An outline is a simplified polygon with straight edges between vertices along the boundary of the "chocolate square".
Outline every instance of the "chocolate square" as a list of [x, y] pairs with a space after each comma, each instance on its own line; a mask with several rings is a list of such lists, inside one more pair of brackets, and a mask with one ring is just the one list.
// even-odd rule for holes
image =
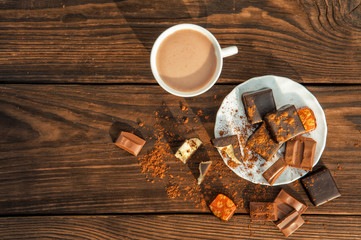
[[252, 220], [257, 221], [273, 221], [277, 220], [277, 208], [275, 203], [271, 202], [250, 202], [250, 216]]
[[285, 105], [279, 109], [275, 112], [267, 114], [264, 119], [266, 126], [270, 132], [272, 136], [277, 142], [282, 143], [296, 136], [305, 132], [305, 129], [299, 116], [294, 105]]
[[293, 211], [283, 219], [278, 221], [275, 223], [276, 225], [286, 237], [287, 237], [293, 233], [300, 227], [304, 224], [305, 221], [303, 219], [299, 213], [295, 210]]
[[271, 186], [274, 184], [274, 183], [279, 177], [287, 168], [288, 166], [286, 162], [284, 161], [283, 157], [280, 157], [278, 160], [265, 171], [262, 176], [268, 181]]
[[117, 146], [127, 151], [133, 155], [136, 156], [138, 155], [140, 151], [143, 147], [146, 142], [146, 141], [137, 136], [132, 133], [122, 131], [119, 136], [115, 143]]
[[310, 138], [299, 136], [286, 142], [285, 159], [285, 160], [289, 166], [302, 169], [309, 171], [311, 171], [312, 170], [314, 161], [315, 153], [317, 142]]
[[232, 159], [231, 160], [238, 164], [241, 164], [240, 160], [242, 160], [242, 155], [239, 142], [238, 137], [237, 135], [230, 135], [232, 136], [227, 136], [214, 139], [210, 140], [214, 146], [215, 147], [220, 150], [222, 154], [225, 154]]
[[266, 128], [264, 123], [262, 123], [262, 124], [251, 136], [248, 140], [246, 144], [246, 148], [248, 148], [254, 151], [267, 161], [271, 159], [280, 147], [282, 144], [275, 142]]
[[276, 107], [273, 95], [272, 89], [268, 88], [262, 88], [262, 89], [255, 91], [246, 92], [242, 94], [242, 99], [247, 117], [250, 123], [253, 124], [257, 123], [262, 122], [262, 120], [267, 113], [272, 112], [276, 110]]
[[278, 219], [280, 220], [284, 218], [295, 210], [299, 212], [300, 215], [307, 210], [307, 205], [304, 204], [299, 201], [283, 189], [279, 192], [279, 193], [274, 201], [277, 206], [277, 211]]
[[329, 170], [325, 168], [323, 168], [311, 175], [306, 177], [301, 180], [311, 201], [315, 206], [319, 206], [340, 196], [341, 195], [333, 178]]

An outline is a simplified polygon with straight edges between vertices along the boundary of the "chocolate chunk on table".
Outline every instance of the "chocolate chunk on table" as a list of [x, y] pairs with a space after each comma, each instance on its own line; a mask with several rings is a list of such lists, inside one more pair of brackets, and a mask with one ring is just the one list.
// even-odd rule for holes
[[198, 180], [198, 185], [200, 185], [203, 180], [205, 175], [206, 175], [209, 170], [210, 167], [212, 163], [212, 161], [208, 161], [206, 162], [201, 162], [199, 165], [199, 170], [200, 174]]
[[272, 186], [274, 183], [279, 177], [287, 168], [288, 166], [283, 157], [280, 157], [278, 160], [265, 171], [262, 176], [266, 179], [268, 183]]
[[273, 221], [277, 220], [277, 207], [275, 203], [273, 202], [250, 202], [250, 216], [252, 220], [257, 221]]
[[286, 142], [285, 159], [285, 160], [289, 166], [302, 169], [309, 171], [311, 171], [313, 167], [317, 142], [311, 138], [309, 138], [301, 136], [297, 136], [297, 137]]
[[196, 138], [192, 138], [185, 140], [185, 141], [176, 152], [175, 156], [185, 164], [186, 164], [188, 160], [197, 150], [200, 146], [201, 146], [202, 142], [200, 139]]
[[305, 129], [299, 116], [294, 105], [285, 105], [279, 109], [275, 112], [267, 114], [264, 119], [267, 128], [270, 132], [272, 136], [277, 142], [282, 143], [296, 136], [305, 132]]
[[283, 189], [279, 192], [279, 193], [274, 201], [274, 202], [277, 206], [277, 215], [279, 220], [283, 219], [284, 218], [295, 210], [299, 212], [300, 216], [307, 209], [307, 205], [304, 204], [299, 201]]
[[224, 221], [228, 221], [233, 215], [236, 209], [236, 206], [233, 201], [226, 196], [222, 194], [218, 194], [218, 195], [213, 201], [210, 205], [209, 207], [213, 213], [213, 214], [219, 218]]
[[275, 223], [276, 225], [286, 237], [287, 237], [293, 233], [300, 227], [305, 223], [303, 222], [305, 222], [301, 216], [298, 211], [294, 210], [284, 218], [280, 220]]
[[226, 154], [233, 161], [238, 164], [241, 164], [240, 159], [241, 161], [242, 157], [239, 140], [237, 135], [230, 135], [232, 136], [227, 136], [214, 139], [210, 140], [214, 146], [215, 147], [221, 151], [221, 154]]
[[315, 130], [317, 126], [317, 124], [315, 116], [313, 112], [310, 108], [306, 107], [298, 110], [298, 114], [304, 127], [307, 133], [308, 132]]
[[250, 149], [258, 154], [267, 161], [271, 159], [280, 147], [282, 144], [276, 142], [271, 136], [269, 132], [266, 128], [264, 123], [262, 123], [262, 124], [251, 136], [248, 140], [245, 147]]
[[267, 113], [272, 112], [276, 110], [276, 107], [273, 95], [272, 89], [268, 88], [262, 88], [262, 89], [255, 91], [246, 92], [242, 94], [242, 99], [247, 117], [250, 123], [253, 124], [257, 123], [262, 122], [262, 120]]
[[146, 141], [131, 133], [122, 131], [119, 136], [115, 143], [117, 146], [127, 151], [135, 156], [137, 156], [142, 148], [146, 142]]
[[315, 206], [319, 206], [340, 196], [341, 195], [333, 178], [330, 172], [327, 168], [323, 168], [308, 176], [301, 180], [304, 187], [311, 201]]

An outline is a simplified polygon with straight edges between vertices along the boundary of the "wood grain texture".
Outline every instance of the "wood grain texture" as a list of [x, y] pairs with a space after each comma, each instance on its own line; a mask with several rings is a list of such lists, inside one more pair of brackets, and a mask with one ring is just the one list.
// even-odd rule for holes
[[[222, 163], [219, 154], [210, 146], [205, 144], [200, 159], [213, 159], [218, 167], [210, 170], [209, 178], [212, 182], [212, 189], [202, 188], [196, 191], [192, 198], [188, 196], [186, 187], [195, 185], [195, 179], [190, 170], [171, 155], [167, 155], [166, 164], [169, 168], [168, 178], [160, 179], [142, 173], [137, 159], [113, 144], [112, 140], [120, 130], [131, 130], [148, 141], [139, 156], [143, 156], [153, 148], [155, 141], [154, 137], [158, 130], [156, 126], [161, 125], [166, 132], [179, 134], [179, 139], [164, 138], [165, 146], [178, 147], [184, 138], [198, 136], [206, 143], [212, 138], [216, 112], [224, 97], [231, 91], [234, 86], [216, 86], [200, 97], [184, 99], [168, 94], [158, 86], [136, 86], [132, 85], [110, 86], [50, 85], [1, 85], [0, 93], [0, 215], [24, 214], [115, 213], [208, 212], [207, 206], [195, 204], [202, 199], [210, 199], [220, 192], [231, 195], [237, 192], [233, 197], [239, 205], [237, 212], [244, 213], [248, 211], [248, 202], [258, 200], [271, 201], [279, 191], [279, 187], [263, 187], [243, 181], [234, 174]], [[361, 188], [360, 183], [361, 101], [361, 87], [308, 87], [318, 99], [325, 111], [328, 124], [328, 132], [327, 145], [320, 164], [325, 165], [331, 170], [340, 189], [342, 197], [317, 208], [309, 202], [300, 184], [289, 184], [289, 188], [294, 191], [310, 206], [306, 213], [313, 214], [324, 213], [361, 215], [360, 200]], [[176, 181], [176, 175], [185, 179], [179, 182], [181, 197], [174, 199], [168, 198], [165, 188], [172, 181]], [[188, 106], [189, 123], [182, 123], [186, 113], [180, 110], [181, 105]], [[202, 116], [195, 115], [200, 110], [204, 111]], [[144, 126], [140, 127], [138, 122], [144, 122]]]
[[16, 82], [37, 83], [47, 82], [58, 83], [155, 83], [149, 67], [149, 56], [152, 45], [159, 34], [172, 25], [185, 22], [198, 24], [210, 30], [224, 47], [232, 45], [238, 46], [239, 54], [226, 60], [219, 83], [238, 83], [253, 77], [268, 74], [282, 75], [304, 83], [360, 83], [361, 67], [361, 8], [358, 1], [316, 0], [284, 0], [230, 1], [216, 0], [208, 1], [198, 0], [144, 1], [140, 0], [132, 1], [80, 1], [24, 1], [2, 0], [0, 4], [0, 81], [12, 83]]
[[[205, 215], [180, 215], [167, 215], [151, 216], [147, 215], [101, 216], [56, 216], [34, 217], [0, 218], [0, 224], [2, 228], [0, 232], [0, 239], [104, 239], [219, 239], [286, 239], [272, 222], [258, 223], [255, 222], [251, 223], [247, 215], [234, 215], [229, 222], [221, 222], [215, 217], [209, 214]], [[287, 239], [318, 239], [323, 240], [340, 239], [340, 238], [352, 240], [361, 238], [361, 216], [323, 216], [303, 215], [303, 217], [308, 223], [305, 224]]]

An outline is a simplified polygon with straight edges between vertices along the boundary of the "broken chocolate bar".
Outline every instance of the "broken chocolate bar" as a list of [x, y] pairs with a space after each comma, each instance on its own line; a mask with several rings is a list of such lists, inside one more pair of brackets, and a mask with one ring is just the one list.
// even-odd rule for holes
[[300, 227], [304, 224], [305, 221], [303, 219], [299, 213], [295, 210], [288, 215], [284, 218], [280, 220], [275, 223], [276, 225], [286, 237], [287, 237], [293, 233]]
[[218, 195], [213, 201], [210, 205], [209, 207], [215, 216], [216, 216], [222, 220], [227, 221], [232, 217], [236, 209], [236, 206], [233, 201], [226, 196], [222, 194], [218, 194]]
[[282, 143], [296, 136], [305, 132], [305, 129], [298, 114], [294, 105], [285, 105], [279, 109], [275, 112], [267, 114], [264, 119], [266, 126], [270, 132], [272, 136], [277, 142]]
[[273, 95], [272, 89], [268, 88], [263, 88], [261, 89], [256, 91], [246, 92], [242, 94], [242, 99], [247, 117], [250, 123], [253, 124], [261, 122], [263, 118], [267, 113], [272, 112], [276, 110], [276, 107]]
[[121, 132], [118, 138], [115, 143], [117, 146], [127, 151], [135, 156], [137, 156], [142, 148], [146, 142], [146, 141], [131, 133], [122, 131], [124, 132]]
[[317, 142], [310, 138], [299, 136], [295, 138], [288, 141], [287, 141], [286, 145], [285, 156], [285, 160], [289, 166], [302, 169], [309, 171], [312, 171], [315, 155], [316, 146]]
[[225, 154], [233, 161], [238, 164], [241, 164], [240, 160], [242, 159], [242, 158], [239, 141], [237, 135], [232, 135], [230, 136], [222, 137], [214, 139], [211, 140], [214, 147], [215, 147], [221, 151], [222, 155]]
[[271, 202], [250, 202], [250, 214], [251, 220], [258, 221], [273, 221], [277, 220], [277, 208], [275, 203]]
[[175, 155], [178, 159], [180, 159], [185, 165], [187, 161], [191, 156], [199, 147], [202, 143], [198, 138], [192, 138], [187, 140], [186, 140], [178, 150]]
[[341, 195], [334, 180], [331, 175], [330, 170], [323, 168], [311, 175], [306, 177], [301, 180], [303, 184], [310, 199], [315, 206], [319, 206], [340, 196]]
[[267, 161], [271, 159], [280, 147], [282, 145], [273, 140], [270, 134], [266, 128], [264, 123], [262, 123], [262, 124], [251, 136], [248, 140], [246, 144], [246, 148], [248, 148], [254, 151]]
[[266, 179], [268, 183], [272, 186], [274, 183], [279, 177], [287, 168], [288, 166], [286, 162], [284, 161], [283, 157], [280, 157], [278, 160], [265, 171], [262, 176]]
[[313, 131], [317, 126], [316, 119], [313, 112], [310, 108], [306, 107], [298, 110], [298, 114], [301, 120], [306, 131], [307, 132]]
[[200, 185], [204, 178], [204, 177], [207, 173], [212, 163], [212, 161], [208, 161], [206, 162], [201, 162], [199, 165], [199, 170], [200, 174], [198, 180], [198, 185]]
[[277, 211], [278, 219], [280, 220], [284, 218], [294, 210], [298, 211], [300, 215], [307, 209], [307, 206], [299, 201], [288, 193], [283, 189], [279, 192], [279, 193], [274, 201], [274, 202], [277, 206]]

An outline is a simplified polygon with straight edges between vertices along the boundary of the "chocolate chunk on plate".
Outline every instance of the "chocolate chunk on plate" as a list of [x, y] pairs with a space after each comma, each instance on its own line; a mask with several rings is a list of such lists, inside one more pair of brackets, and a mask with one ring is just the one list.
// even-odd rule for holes
[[276, 110], [276, 107], [273, 95], [272, 89], [268, 88], [262, 88], [262, 89], [255, 91], [246, 92], [242, 94], [242, 99], [244, 106], [245, 111], [248, 119], [251, 124], [255, 124], [261, 122], [263, 118], [267, 113], [272, 112]]
[[289, 166], [302, 169], [309, 171], [311, 171], [313, 167], [317, 142], [311, 138], [309, 138], [301, 136], [298, 136], [286, 142], [285, 159], [285, 160]]
[[279, 177], [287, 168], [288, 166], [283, 157], [280, 157], [278, 160], [265, 171], [262, 176], [266, 179], [268, 183], [272, 186], [274, 183]]
[[330, 172], [327, 168], [323, 168], [310, 175], [302, 179], [300, 179], [311, 201], [315, 206], [319, 206], [336, 198], [341, 196], [336, 184]]
[[242, 156], [239, 141], [237, 135], [230, 135], [232, 136], [227, 136], [214, 139], [211, 140], [213, 146], [220, 150], [222, 155], [226, 155], [234, 162], [238, 164], [241, 164], [240, 160], [242, 159]]

